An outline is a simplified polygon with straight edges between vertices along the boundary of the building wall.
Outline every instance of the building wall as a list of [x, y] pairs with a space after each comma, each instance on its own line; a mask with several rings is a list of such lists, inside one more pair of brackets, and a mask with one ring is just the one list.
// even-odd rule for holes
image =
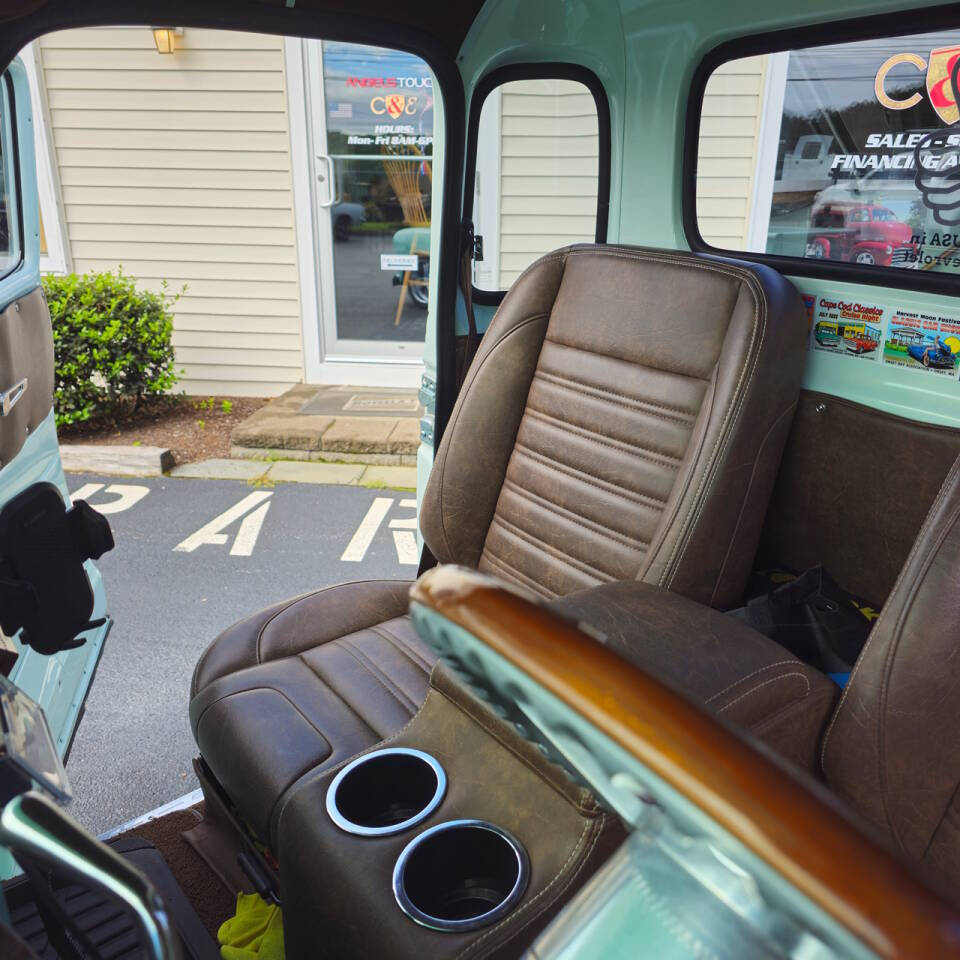
[[766, 76], [767, 57], [758, 56], [724, 63], [709, 79], [705, 93], [700, 132], [698, 171], [697, 207], [700, 230], [705, 240], [719, 247], [745, 249], [748, 231]]
[[304, 378], [282, 38], [271, 36], [186, 28], [174, 55], [158, 55], [150, 29], [138, 27], [63, 31], [40, 39], [36, 51], [48, 102], [51, 138], [59, 170], [67, 237], [76, 271], [122, 269], [146, 287], [158, 290], [165, 279], [172, 288], [189, 287], [175, 309], [174, 339], [177, 361], [184, 371], [180, 387], [193, 394], [271, 395]]
[[501, 101], [500, 227], [499, 287], [506, 290], [529, 264], [543, 254], [569, 243], [595, 240], [597, 183], [598, 133], [595, 102], [584, 85], [567, 80], [541, 79], [511, 82], [504, 86]]

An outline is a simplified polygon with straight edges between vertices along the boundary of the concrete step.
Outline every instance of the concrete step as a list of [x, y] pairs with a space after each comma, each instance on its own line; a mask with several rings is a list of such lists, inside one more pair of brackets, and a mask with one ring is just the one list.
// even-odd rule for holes
[[174, 457], [169, 449], [153, 446], [86, 444], [62, 444], [60, 448], [64, 471], [71, 472], [99, 473], [122, 476], [157, 476], [169, 471], [174, 465]]

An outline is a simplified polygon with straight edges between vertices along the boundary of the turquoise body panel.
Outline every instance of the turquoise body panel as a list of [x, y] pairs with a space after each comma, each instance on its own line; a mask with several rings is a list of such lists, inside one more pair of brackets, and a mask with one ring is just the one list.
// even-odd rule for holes
[[[20, 654], [9, 678], [44, 708], [57, 751], [64, 757], [69, 746], [109, 628], [109, 622], [85, 634], [88, 641], [79, 647], [47, 657], [17, 643]], [[31, 108], [26, 72], [18, 59], [9, 68], [15, 95], [24, 241], [23, 260], [19, 268], [0, 281], [0, 311], [15, 300], [30, 293], [40, 285], [38, 201]], [[49, 482], [57, 486], [69, 504], [69, 497], [60, 458], [54, 415], [52, 410], [39, 428], [28, 438], [18, 455], [0, 471], [0, 505], [36, 482]], [[106, 598], [100, 573], [94, 564], [88, 561], [86, 567], [95, 598], [93, 618], [106, 617]], [[16, 866], [5, 851], [0, 850], [0, 881], [17, 872]]]

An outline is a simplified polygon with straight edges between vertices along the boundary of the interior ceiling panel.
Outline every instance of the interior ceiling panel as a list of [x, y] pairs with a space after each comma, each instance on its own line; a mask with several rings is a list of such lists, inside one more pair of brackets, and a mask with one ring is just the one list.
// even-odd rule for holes
[[[313, 10], [329, 14], [376, 18], [383, 22], [422, 32], [445, 49], [453, 57], [459, 49], [484, 0], [366, 0], [257, 0], [267, 5], [277, 7], [294, 7], [299, 10]], [[23, 18], [46, 7], [63, 6], [42, 0], [0, 0], [0, 22]], [[96, 0], [88, 0], [83, 9], [87, 15], [94, 13], [99, 5]], [[222, 19], [222, 3], [212, 3], [210, 9]], [[200, 16], [205, 5], [202, 0], [198, 0], [193, 10]]]

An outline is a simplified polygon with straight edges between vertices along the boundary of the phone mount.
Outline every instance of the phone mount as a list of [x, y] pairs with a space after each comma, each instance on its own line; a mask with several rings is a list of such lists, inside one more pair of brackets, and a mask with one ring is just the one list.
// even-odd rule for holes
[[10, 636], [20, 630], [19, 641], [46, 655], [81, 646], [86, 639], [77, 635], [104, 622], [90, 620], [94, 607], [94, 595], [84, 564], [87, 559], [97, 559], [115, 546], [108, 520], [80, 499], [68, 509], [60, 489], [52, 483], [40, 482], [31, 486], [7, 502], [0, 512], [0, 629]]

